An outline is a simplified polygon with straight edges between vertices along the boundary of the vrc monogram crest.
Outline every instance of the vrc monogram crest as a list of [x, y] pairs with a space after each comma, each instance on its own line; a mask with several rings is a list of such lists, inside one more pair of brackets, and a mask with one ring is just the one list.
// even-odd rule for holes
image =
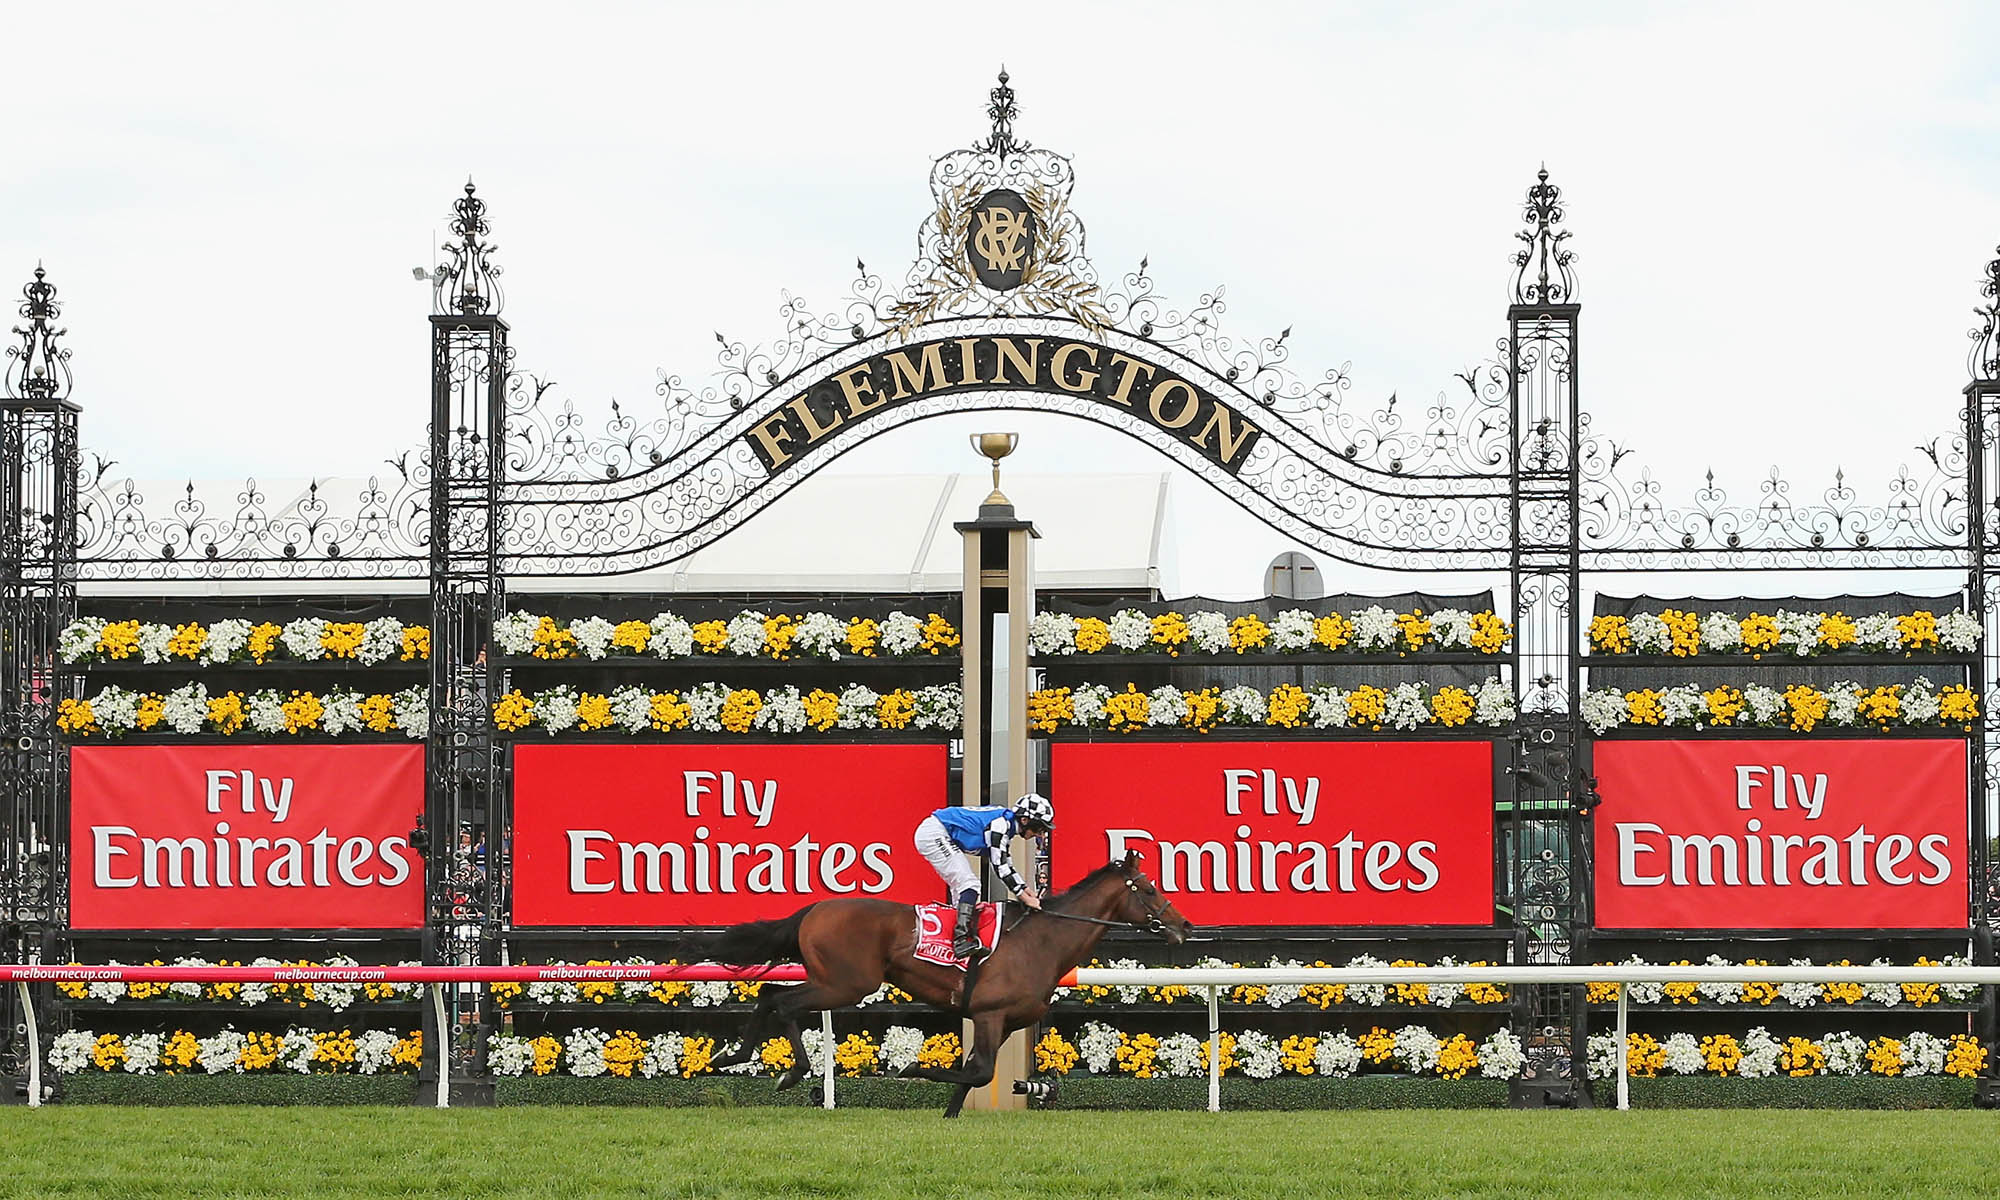
[[999, 189], [987, 193], [974, 203], [967, 231], [965, 250], [972, 273], [981, 285], [996, 291], [1011, 290], [1022, 283], [1032, 263], [1036, 240], [1035, 218], [1025, 200], [1013, 190]]

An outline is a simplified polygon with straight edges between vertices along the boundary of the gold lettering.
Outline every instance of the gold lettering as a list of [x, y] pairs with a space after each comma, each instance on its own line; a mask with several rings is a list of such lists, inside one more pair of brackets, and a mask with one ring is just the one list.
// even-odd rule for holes
[[978, 375], [975, 351], [976, 339], [955, 339], [960, 350], [961, 366], [960, 377], [953, 382], [958, 386], [973, 385], [983, 382]]
[[774, 471], [793, 457], [791, 453], [781, 448], [782, 444], [792, 440], [791, 430], [785, 422], [785, 414], [781, 411], [766, 418], [752, 427], [749, 432], [763, 450], [769, 469]]
[[[888, 401], [872, 391], [871, 363], [863, 363], [841, 373], [835, 377], [847, 401], [849, 416], [859, 416], [884, 406]], [[870, 397], [865, 403], [863, 396]]]
[[1039, 365], [1039, 353], [1043, 338], [1026, 339], [1029, 349], [1029, 355], [1024, 357], [1012, 338], [993, 338], [993, 343], [997, 353], [995, 378], [989, 382], [1006, 384], [1006, 371], [1010, 360], [1021, 377], [1018, 381], [1022, 386], [1034, 387], [1037, 380]]
[[1130, 392], [1135, 382], [1149, 381], [1156, 368], [1119, 352], [1112, 352], [1111, 363], [1125, 368], [1120, 374], [1119, 382], [1109, 398], [1112, 402], [1131, 407]]
[[[1196, 418], [1199, 403], [1197, 394], [1190, 384], [1178, 379], [1168, 379], [1153, 389], [1149, 395], [1148, 404], [1154, 421], [1164, 428], [1175, 429], [1188, 425]], [[1186, 395], [1183, 406], [1175, 418], [1170, 419], [1165, 415], [1163, 399], [1168, 392], [1177, 388]]]
[[845, 422], [845, 416], [835, 409], [832, 421], [822, 426], [812, 409], [808, 396], [802, 395], [787, 403], [786, 407], [795, 414], [806, 432], [808, 445], [815, 443]]
[[[1208, 436], [1212, 431], [1216, 433], [1218, 444], [1217, 453], [1221, 462], [1226, 466], [1239, 453], [1256, 430], [1248, 421], [1219, 402], [1211, 410], [1207, 422], [1193, 440], [1194, 444], [1206, 450]], [[1231, 419], [1239, 423], [1238, 428], [1232, 434]]]
[[913, 394], [919, 394], [945, 385], [945, 372], [940, 343], [930, 343], [921, 348], [921, 363], [912, 362], [908, 352], [901, 350], [893, 352], [885, 357], [891, 370], [892, 384], [896, 390], [888, 399], [892, 401], [900, 401]]
[[1051, 371], [1057, 384], [1067, 390], [1080, 393], [1088, 393], [1094, 388], [1100, 374], [1095, 370], [1077, 369], [1076, 382], [1072, 383], [1066, 377], [1068, 361], [1072, 354], [1079, 352], [1091, 354], [1095, 348], [1084, 344], [1071, 342], [1063, 344], [1052, 356]]

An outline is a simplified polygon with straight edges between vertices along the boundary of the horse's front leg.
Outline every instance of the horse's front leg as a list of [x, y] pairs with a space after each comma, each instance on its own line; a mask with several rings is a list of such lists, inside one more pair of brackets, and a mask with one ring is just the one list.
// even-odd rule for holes
[[746, 1021], [740, 1040], [724, 1052], [711, 1059], [711, 1069], [720, 1070], [747, 1062], [757, 1055], [764, 1040], [761, 1033], [772, 1020], [776, 1000], [767, 992], [759, 997], [759, 1001]]
[[[773, 1012], [793, 1050], [793, 1065], [778, 1078], [777, 1089], [783, 1091], [796, 1085], [811, 1071], [811, 1063], [806, 1051], [800, 1017], [805, 1014], [853, 1005], [873, 990], [873, 986], [837, 988], [809, 982], [786, 990], [776, 1002]], [[831, 1057], [836, 1047], [828, 1043], [821, 1052]]]

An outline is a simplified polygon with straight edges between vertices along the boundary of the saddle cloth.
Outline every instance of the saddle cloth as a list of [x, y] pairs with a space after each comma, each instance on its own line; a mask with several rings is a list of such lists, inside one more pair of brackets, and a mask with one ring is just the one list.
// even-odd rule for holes
[[[956, 919], [956, 907], [946, 904], [916, 905], [916, 943], [913, 956], [921, 961], [964, 969], [968, 965], [967, 960], [953, 956], [952, 948]], [[989, 953], [996, 947], [1000, 931], [1000, 903], [984, 902], [977, 906], [976, 929], [980, 943]]]

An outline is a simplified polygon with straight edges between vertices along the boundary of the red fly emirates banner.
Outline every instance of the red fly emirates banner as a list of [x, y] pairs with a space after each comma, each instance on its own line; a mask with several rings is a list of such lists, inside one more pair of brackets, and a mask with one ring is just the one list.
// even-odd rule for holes
[[407, 842], [425, 802], [423, 748], [412, 745], [203, 746], [76, 747], [71, 750], [71, 923], [79, 929], [381, 929], [421, 927], [424, 909], [424, 863]]
[[1136, 847], [1147, 870], [1181, 912], [1198, 925], [1487, 925], [1493, 920], [1493, 748], [1490, 742], [1289, 742], [1057, 743], [1052, 750], [1053, 799], [1058, 813], [1052, 865], [1058, 886]]
[[633, 926], [725, 924], [786, 915], [812, 901], [851, 895], [919, 903], [943, 898], [944, 885], [914, 847], [914, 827], [947, 801], [946, 748], [943, 744], [677, 745], [519, 745], [515, 750], [514, 916], [518, 925]]
[[1830, 929], [1963, 928], [1967, 923], [1967, 744], [1960, 739], [1830, 740], [1819, 741], [1599, 741], [1594, 752], [1601, 806], [1595, 812], [1596, 925], [1606, 928], [1673, 929]]

